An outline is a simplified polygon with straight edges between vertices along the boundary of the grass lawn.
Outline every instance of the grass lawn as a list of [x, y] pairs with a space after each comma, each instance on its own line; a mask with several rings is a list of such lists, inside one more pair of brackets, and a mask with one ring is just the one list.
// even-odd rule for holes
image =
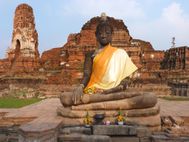
[[1, 98], [0, 99], [0, 108], [18, 108], [28, 105], [41, 101], [43, 99], [34, 98], [24, 99], [20, 99], [13, 97], [3, 97]]
[[162, 96], [164, 97], [159, 97], [159, 98], [172, 101], [189, 101], [189, 97], [177, 96]]

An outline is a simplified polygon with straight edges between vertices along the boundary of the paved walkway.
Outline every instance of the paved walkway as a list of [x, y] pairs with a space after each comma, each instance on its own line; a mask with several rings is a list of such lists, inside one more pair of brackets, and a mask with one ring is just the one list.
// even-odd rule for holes
[[46, 99], [34, 104], [24, 107], [17, 109], [0, 109], [0, 112], [9, 112], [4, 116], [7, 118], [24, 118], [31, 117], [35, 117], [37, 118], [28, 123], [21, 126], [21, 129], [25, 131], [35, 132], [38, 131], [44, 131], [54, 129], [61, 123], [61, 117], [57, 116], [57, 115], [56, 111], [57, 107], [61, 105], [59, 99], [57, 98], [52, 98], [50, 99]]
[[170, 101], [162, 99], [158, 99], [158, 101], [160, 105], [160, 111], [161, 115], [165, 115], [180, 116], [189, 117], [189, 101]]

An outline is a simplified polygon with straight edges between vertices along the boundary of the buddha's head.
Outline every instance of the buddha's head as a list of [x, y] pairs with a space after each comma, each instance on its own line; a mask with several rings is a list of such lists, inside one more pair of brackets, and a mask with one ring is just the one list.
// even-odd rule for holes
[[97, 26], [96, 31], [95, 35], [96, 34], [97, 41], [99, 42], [102, 47], [103, 47], [109, 44], [110, 42], [111, 44], [112, 38], [113, 29], [112, 27], [108, 22], [106, 18], [102, 20], [101, 20], [99, 24]]

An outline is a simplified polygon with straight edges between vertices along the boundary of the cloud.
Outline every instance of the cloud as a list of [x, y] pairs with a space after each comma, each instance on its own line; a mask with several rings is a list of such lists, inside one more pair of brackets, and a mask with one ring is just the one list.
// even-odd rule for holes
[[151, 42], [155, 49], [159, 49], [163, 50], [168, 49], [171, 47], [171, 43], [172, 37], [175, 37], [176, 39], [176, 46], [189, 45], [189, 15], [187, 15], [185, 11], [184, 11], [179, 3], [174, 2], [172, 3], [163, 9], [161, 15], [156, 19], [152, 21], [148, 21], [139, 25], [134, 25], [137, 27], [135, 33], [136, 36], [141, 37]]
[[162, 15], [157, 24], [159, 24], [163, 30], [162, 31], [163, 34], [168, 38], [170, 38], [174, 36], [176, 39], [176, 46], [179, 46], [185, 44], [189, 44], [189, 24], [189, 15], [186, 14], [183, 10], [180, 4], [174, 2], [171, 4], [163, 10]]

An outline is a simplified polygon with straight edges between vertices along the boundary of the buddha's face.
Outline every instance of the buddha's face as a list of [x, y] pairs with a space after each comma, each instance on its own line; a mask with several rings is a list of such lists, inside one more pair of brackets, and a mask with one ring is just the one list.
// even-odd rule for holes
[[102, 47], [107, 45], [111, 42], [112, 38], [112, 31], [110, 26], [106, 25], [103, 25], [99, 27], [98, 31], [96, 31], [96, 36], [97, 40], [100, 44]]

